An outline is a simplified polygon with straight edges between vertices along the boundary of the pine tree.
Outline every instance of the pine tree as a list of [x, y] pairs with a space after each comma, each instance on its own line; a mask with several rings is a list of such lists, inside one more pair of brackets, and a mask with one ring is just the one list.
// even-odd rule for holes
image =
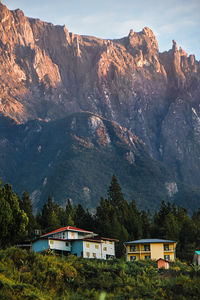
[[119, 209], [123, 208], [124, 204], [125, 204], [125, 200], [123, 195], [122, 190], [115, 175], [113, 174], [110, 186], [109, 186], [107, 194], [108, 194], [108, 200], [110, 200], [112, 206], [115, 207]]
[[49, 195], [47, 204], [44, 204], [42, 210], [42, 214], [38, 216], [38, 221], [45, 233], [46, 232], [51, 231], [60, 227], [61, 227], [61, 224], [56, 212], [57, 205], [53, 203], [53, 200]]
[[34, 231], [37, 227], [37, 223], [35, 217], [33, 215], [32, 211], [32, 207], [31, 200], [30, 200], [28, 192], [25, 190], [22, 195], [22, 197], [20, 203], [20, 208], [27, 214], [29, 221], [27, 227], [28, 232], [28, 236], [29, 238], [33, 238], [34, 234]]

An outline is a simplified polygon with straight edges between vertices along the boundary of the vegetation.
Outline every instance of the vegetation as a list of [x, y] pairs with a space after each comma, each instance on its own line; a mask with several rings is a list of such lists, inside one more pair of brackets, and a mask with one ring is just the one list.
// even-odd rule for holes
[[113, 261], [93, 260], [82, 259], [72, 256], [65, 258], [58, 257], [53, 255], [43, 255], [32, 253], [28, 253], [24, 250], [15, 247], [0, 251], [0, 298], [12, 300], [23, 299], [68, 299], [72, 300], [91, 299], [124, 299], [199, 299], [200, 291], [199, 278], [200, 280], [200, 271], [192, 265], [188, 265], [179, 261], [171, 264], [171, 268], [167, 270], [162, 269], [158, 270], [154, 261], [125, 262], [121, 259], [117, 259]]
[[4, 248], [7, 246], [18, 242], [25, 237], [26, 237], [27, 233], [28, 219], [27, 215], [24, 211], [20, 209], [19, 200], [18, 196], [12, 191], [12, 187], [10, 185], [6, 184], [2, 187], [0, 181], [0, 248]]
[[35, 218], [32, 212], [32, 205], [27, 191], [24, 192], [21, 199], [13, 191], [11, 186], [7, 184], [0, 187], [0, 248], [4, 248], [21, 243], [27, 242], [34, 238], [35, 229], [41, 229], [42, 233], [48, 232], [63, 226], [70, 225], [93, 231], [102, 236], [115, 238], [119, 240], [116, 247], [116, 251], [117, 257], [122, 257], [124, 254], [123, 242], [143, 238], [158, 238], [169, 239], [177, 241], [177, 258], [191, 262], [193, 258], [194, 251], [200, 249], [199, 226], [200, 228], [200, 209], [194, 213], [192, 218], [182, 206], [178, 207], [174, 204], [162, 202], [160, 209], [152, 215], [149, 211], [138, 210], [133, 199], [129, 204], [124, 197], [121, 188], [115, 175], [113, 175], [108, 191], [106, 200], [102, 197], [95, 213], [91, 213], [80, 205], [72, 206], [71, 202], [68, 198], [65, 209], [55, 203], [50, 196], [47, 202], [43, 207], [41, 212]]

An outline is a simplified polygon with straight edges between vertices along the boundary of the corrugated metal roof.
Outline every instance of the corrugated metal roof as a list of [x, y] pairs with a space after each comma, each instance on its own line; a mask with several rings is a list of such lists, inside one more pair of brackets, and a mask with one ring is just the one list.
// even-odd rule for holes
[[77, 228], [70, 226], [65, 226], [67, 227], [63, 227], [55, 230], [51, 232], [45, 234], [40, 237], [44, 237], [55, 233], [62, 232], [67, 230], [80, 232], [93, 233], [93, 232], [78, 228]]
[[195, 251], [196, 254], [200, 256], [200, 251]]
[[173, 243], [171, 242], [175, 243], [177, 242], [172, 240], [156, 239], [139, 239], [141, 240], [136, 240], [123, 243], [126, 244], [135, 244], [146, 243], [150, 244], [148, 243]]

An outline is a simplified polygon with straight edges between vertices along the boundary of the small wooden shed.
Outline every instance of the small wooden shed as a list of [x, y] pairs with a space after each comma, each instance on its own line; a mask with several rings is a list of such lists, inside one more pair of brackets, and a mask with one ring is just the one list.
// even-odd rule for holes
[[160, 257], [157, 261], [158, 266], [159, 270], [160, 268], [169, 269], [169, 261], [165, 259], [161, 258]]
[[200, 265], [200, 251], [195, 251], [194, 256], [194, 260], [193, 260], [199, 267]]

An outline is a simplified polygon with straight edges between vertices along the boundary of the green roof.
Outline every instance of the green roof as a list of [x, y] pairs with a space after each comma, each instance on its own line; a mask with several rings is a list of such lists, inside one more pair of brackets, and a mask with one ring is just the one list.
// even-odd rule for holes
[[146, 243], [150, 244], [148, 243], [175, 243], [177, 242], [172, 240], [156, 239], [142, 239], [138, 240], [126, 242], [123, 244], [135, 244]]

